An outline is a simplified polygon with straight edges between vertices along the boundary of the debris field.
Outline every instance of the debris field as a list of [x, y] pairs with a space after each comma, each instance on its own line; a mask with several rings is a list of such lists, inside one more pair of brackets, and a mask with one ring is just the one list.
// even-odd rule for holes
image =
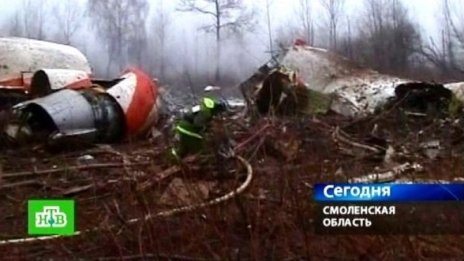
[[[27, 199], [34, 198], [61, 197], [74, 198], [77, 203], [78, 230], [95, 229], [73, 237], [1, 246], [4, 256], [30, 259], [50, 256], [65, 258], [95, 258], [146, 257], [199, 260], [208, 259], [261, 259], [276, 258], [305, 259], [358, 259], [362, 258], [393, 259], [399, 256], [411, 258], [457, 258], [463, 255], [462, 236], [452, 235], [411, 236], [403, 235], [363, 235], [325, 236], [315, 235], [312, 221], [314, 208], [311, 191], [312, 184], [319, 182], [345, 181], [368, 174], [386, 172], [403, 163], [420, 164], [424, 170], [397, 173], [394, 179], [446, 182], [462, 179], [463, 163], [462, 159], [463, 139], [462, 119], [433, 118], [420, 116], [400, 118], [401, 110], [393, 108], [360, 121], [349, 120], [337, 115], [280, 119], [273, 117], [262, 118], [249, 125], [242, 119], [218, 119], [221, 129], [226, 129], [236, 143], [236, 153], [243, 156], [253, 168], [253, 179], [246, 191], [221, 204], [174, 215], [144, 219], [147, 215], [215, 198], [232, 191], [243, 182], [247, 170], [234, 159], [225, 160], [213, 155], [192, 156], [186, 159], [183, 165], [173, 165], [165, 156], [169, 143], [167, 138], [161, 135], [144, 140], [114, 145], [99, 145], [84, 149], [65, 148], [58, 153], [49, 151], [40, 146], [17, 149], [6, 149], [2, 153], [1, 205], [2, 239], [24, 237], [25, 233]], [[389, 138], [386, 145], [373, 138], [371, 133], [376, 125]], [[433, 141], [438, 153], [429, 155], [423, 144]], [[395, 151], [385, 163], [387, 144]], [[223, 135], [220, 130], [210, 135]]]
[[[310, 60], [302, 63], [311, 66], [297, 70], [289, 57], [282, 59], [290, 71], [274, 66], [262, 67], [258, 73], [240, 85], [246, 105], [215, 118], [208, 128], [206, 153], [188, 156], [178, 163], [168, 155], [173, 142], [172, 114], [151, 118], [159, 120], [142, 136], [131, 136], [108, 143], [84, 136], [58, 143], [40, 142], [36, 139], [24, 143], [11, 141], [11, 136], [1, 136], [0, 172], [0, 250], [4, 259], [86, 259], [109, 260], [131, 259], [208, 260], [353, 260], [441, 259], [460, 260], [464, 255], [464, 235], [318, 235], [314, 223], [316, 204], [311, 197], [314, 183], [335, 182], [464, 182], [464, 118], [458, 97], [442, 84], [416, 83], [403, 79], [391, 78], [399, 85], [370, 101], [371, 88], [370, 84], [359, 84], [363, 90], [354, 101], [343, 91], [350, 76], [363, 78], [356, 72], [344, 69], [345, 63], [330, 56], [340, 67], [322, 64], [340, 70], [323, 79], [314, 58], [321, 61], [324, 51], [307, 49]], [[71, 198], [76, 200], [77, 234], [69, 237], [27, 237], [27, 200], [34, 198]], [[369, 70], [376, 83], [374, 89], [385, 90], [377, 84], [391, 85], [390, 79]], [[11, 124], [6, 108], [0, 115], [1, 129]], [[229, 145], [229, 154], [220, 150], [225, 140]], [[315, 71], [313, 76], [301, 72], [306, 69]], [[125, 107], [117, 99], [114, 108]], [[153, 101], [149, 104], [158, 111], [158, 103]], [[323, 90], [319, 86], [325, 81], [329, 87]], [[126, 110], [114, 109], [121, 114], [127, 116]], [[69, 90], [58, 90], [52, 96]], [[282, 109], [282, 99], [287, 106]], [[315, 92], [304, 92], [308, 88]]]

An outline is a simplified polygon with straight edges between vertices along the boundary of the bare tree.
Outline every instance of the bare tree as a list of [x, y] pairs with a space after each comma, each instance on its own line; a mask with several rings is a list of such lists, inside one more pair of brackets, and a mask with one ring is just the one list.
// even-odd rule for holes
[[337, 47], [337, 29], [340, 16], [343, 10], [345, 0], [321, 0], [321, 4], [327, 14], [328, 23], [329, 25], [329, 45], [332, 50], [335, 50]]
[[299, 23], [302, 29], [304, 38], [306, 42], [310, 45], [314, 45], [314, 24], [312, 18], [312, 6], [311, 4], [312, 0], [299, 0], [299, 3], [296, 10], [297, 15]]
[[295, 40], [298, 36], [300, 31], [299, 27], [294, 25], [289, 22], [286, 23], [288, 24], [284, 24], [277, 28], [275, 40], [280, 50], [283, 50], [287, 48], [293, 44]]
[[60, 1], [53, 9], [53, 14], [58, 26], [57, 27], [58, 33], [60, 38], [62, 42], [69, 45], [72, 41], [73, 36], [75, 35], [78, 30], [82, 27], [84, 14], [83, 10], [79, 3], [81, 1], [75, 0], [69, 0], [65, 1]]
[[148, 46], [148, 37], [146, 27], [144, 22], [140, 26], [133, 28], [131, 32], [130, 31], [130, 36], [127, 40], [127, 59], [129, 63], [134, 64], [142, 68], [147, 68], [149, 67], [146, 54]]
[[354, 60], [353, 53], [353, 34], [352, 30], [351, 19], [347, 14], [346, 19], [346, 29], [345, 36], [341, 39], [340, 39], [338, 44], [337, 51], [341, 53], [345, 56], [349, 58], [350, 60]]
[[429, 43], [423, 46], [422, 50], [422, 55], [438, 69], [440, 70], [443, 76], [462, 79], [464, 75], [464, 17], [458, 3], [447, 0], [442, 0], [439, 21], [441, 34], [440, 35], [440, 42], [436, 43], [433, 38], [430, 38]]
[[421, 39], [420, 34], [415, 25], [409, 17], [408, 11], [399, 0], [364, 0], [364, 14], [360, 24], [356, 37], [352, 42], [353, 57], [364, 64], [385, 72], [396, 73], [405, 73], [410, 67], [411, 59], [416, 55], [421, 43]]
[[9, 36], [24, 37], [24, 27], [22, 22], [22, 18], [20, 12], [16, 11], [7, 21], [7, 28], [8, 34]]
[[89, 0], [87, 3], [88, 14], [93, 22], [94, 27], [97, 31], [97, 35], [106, 48], [108, 56], [108, 62], [106, 71], [107, 75], [110, 73], [111, 65], [116, 62], [120, 71], [127, 60], [128, 47], [132, 40], [139, 41], [141, 31], [145, 26], [145, 20], [148, 13], [149, 5], [146, 0]]
[[154, 51], [156, 58], [155, 60], [158, 66], [158, 72], [161, 77], [165, 79], [166, 73], [166, 64], [167, 60], [166, 51], [166, 43], [168, 39], [169, 35], [169, 26], [171, 21], [171, 17], [168, 12], [165, 8], [163, 4], [163, 0], [160, 0], [156, 3], [155, 8], [154, 15], [151, 21], [151, 28], [150, 32], [152, 41], [155, 45], [154, 47]]
[[223, 32], [234, 33], [242, 33], [247, 30], [252, 30], [254, 26], [254, 10], [248, 10], [241, 0], [182, 0], [177, 10], [184, 12], [195, 12], [207, 16], [211, 18], [211, 23], [204, 26], [200, 29], [206, 32], [215, 32], [216, 48], [216, 72], [215, 76], [216, 82], [220, 80], [221, 47], [221, 42], [223, 39]]
[[269, 43], [269, 49], [271, 57], [272, 59], [273, 53], [273, 40], [272, 33], [271, 16], [270, 7], [273, 1], [271, 0], [266, 0], [266, 16], [267, 22], [266, 20], [268, 33]]
[[46, 26], [47, 6], [47, 0], [42, 1], [24, 0], [18, 6], [16, 10], [13, 14], [10, 20], [12, 23], [8, 22], [9, 26], [8, 30], [11, 36], [25, 37], [33, 39], [43, 40], [46, 38], [47, 34], [45, 30]]

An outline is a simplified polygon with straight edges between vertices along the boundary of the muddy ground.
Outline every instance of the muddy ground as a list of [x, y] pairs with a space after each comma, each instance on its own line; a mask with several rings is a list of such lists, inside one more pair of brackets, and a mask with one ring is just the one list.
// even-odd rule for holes
[[[425, 170], [402, 173], [399, 179], [456, 181], [463, 177], [464, 119], [420, 114], [410, 114], [400, 108], [392, 107], [364, 120], [352, 120], [336, 115], [293, 117], [266, 117], [251, 121], [240, 115], [217, 120], [213, 125], [210, 146], [217, 144], [225, 137], [232, 138], [235, 151], [249, 162], [253, 169], [253, 181], [244, 193], [222, 204], [176, 215], [143, 220], [144, 216], [175, 207], [221, 196], [237, 187], [245, 178], [245, 168], [235, 160], [209, 154], [187, 158], [183, 164], [175, 165], [165, 153], [171, 140], [163, 134], [153, 135], [141, 140], [111, 145], [98, 145], [83, 149], [64, 144], [60, 151], [54, 151], [39, 145], [30, 145], [20, 148], [4, 148], [1, 153], [0, 206], [0, 239], [26, 237], [27, 198], [74, 198], [77, 203], [77, 230], [96, 228], [81, 235], [44, 241], [0, 246], [3, 259], [72, 259], [76, 258], [109, 260], [130, 259], [213, 260], [416, 260], [461, 260], [464, 256], [464, 235], [317, 235], [314, 231], [315, 204], [312, 199], [312, 184], [319, 182], [345, 182], [354, 177], [384, 171], [406, 162], [421, 164]], [[424, 148], [424, 143], [440, 144], [432, 152]], [[128, 221], [135, 218], [142, 219], [136, 223]]]

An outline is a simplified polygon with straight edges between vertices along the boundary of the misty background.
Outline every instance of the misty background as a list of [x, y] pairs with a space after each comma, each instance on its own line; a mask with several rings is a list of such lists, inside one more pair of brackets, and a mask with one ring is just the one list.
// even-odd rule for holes
[[299, 37], [311, 45], [329, 49], [345, 56], [361, 64], [383, 72], [422, 80], [445, 81], [464, 80], [464, 13], [459, 0], [291, 0], [122, 0], [34, 0], [4, 1], [0, 2], [0, 36], [17, 36], [50, 41], [75, 46], [88, 57], [96, 78], [116, 78], [126, 67], [135, 66], [143, 69], [163, 84], [181, 88], [188, 87], [199, 88], [209, 85], [234, 86], [247, 78], [261, 65], [268, 61], [273, 54], [286, 47]]

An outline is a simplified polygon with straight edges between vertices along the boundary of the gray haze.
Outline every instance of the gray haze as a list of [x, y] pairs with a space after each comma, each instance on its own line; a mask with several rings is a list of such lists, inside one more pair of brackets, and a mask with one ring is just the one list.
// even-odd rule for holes
[[[130, 43], [131, 52], [117, 53], [112, 54], [125, 66], [135, 65], [142, 68], [161, 80], [175, 85], [198, 84], [215, 84], [219, 79], [215, 78], [216, 58], [215, 33], [206, 32], [200, 29], [215, 20], [200, 13], [178, 11], [180, 0], [147, 0], [149, 7], [144, 23], [146, 36], [137, 45]], [[2, 36], [25, 36], [69, 44], [77, 47], [87, 55], [98, 77], [116, 77], [122, 68], [109, 60], [108, 44], [99, 37], [98, 22], [90, 17], [87, 0], [36, 0], [12, 1], [0, 0], [1, 25], [0, 32]], [[298, 18], [299, 0], [288, 1], [282, 0], [243, 0], [244, 8], [253, 14], [254, 30], [245, 30], [235, 34], [226, 34], [221, 40], [221, 58], [220, 62], [221, 80], [229, 84], [234, 84], [247, 77], [258, 67], [270, 58], [270, 44], [268, 28], [270, 25], [273, 49], [277, 49], [280, 43], [287, 43], [302, 35], [299, 31], [301, 26]], [[428, 43], [431, 39], [440, 40], [440, 16], [441, 0], [407, 0], [402, 2], [407, 9], [411, 19], [420, 33], [424, 43]], [[362, 18], [362, 10], [366, 0], [346, 0], [340, 15], [337, 32], [339, 38], [343, 38], [349, 30], [356, 31]], [[329, 47], [330, 38], [326, 16], [320, 0], [312, 0], [311, 5], [311, 13], [314, 30], [314, 46]], [[43, 32], [39, 33], [37, 28], [27, 28], [29, 33], [21, 32], [17, 24], [25, 22], [25, 12], [31, 25], [43, 24]], [[73, 21], [72, 36], [64, 36], [63, 32], [67, 20]], [[267, 23], [266, 3], [269, 3], [270, 24]], [[160, 31], [163, 31], [164, 47], [160, 47]], [[134, 39], [139, 34], [132, 32], [128, 38]], [[159, 65], [162, 59], [163, 66]], [[108, 63], [113, 64], [107, 68]]]

